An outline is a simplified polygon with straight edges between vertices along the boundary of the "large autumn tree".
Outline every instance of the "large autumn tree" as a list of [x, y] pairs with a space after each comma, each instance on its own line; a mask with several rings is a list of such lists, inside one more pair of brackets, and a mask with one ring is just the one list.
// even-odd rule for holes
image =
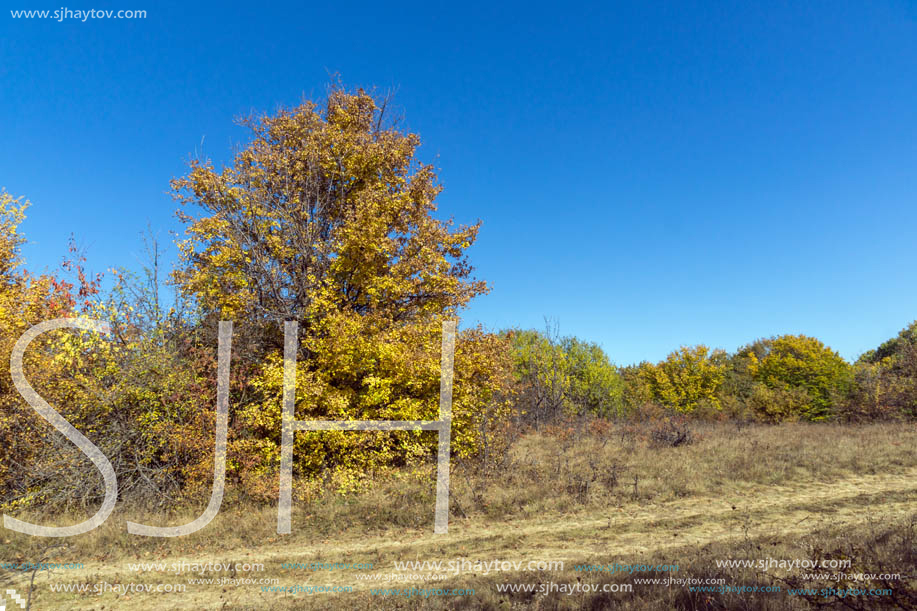
[[333, 88], [323, 106], [310, 102], [275, 115], [245, 120], [254, 137], [229, 167], [216, 171], [210, 162], [193, 161], [189, 175], [172, 183], [179, 200], [201, 207], [206, 213], [197, 219], [184, 214], [189, 236], [181, 244], [185, 265], [177, 275], [183, 287], [198, 297], [205, 308], [229, 319], [298, 320], [310, 326], [330, 312], [345, 310], [361, 314], [373, 313], [397, 321], [452, 311], [486, 289], [484, 283], [468, 279], [471, 271], [463, 253], [474, 241], [480, 224], [455, 229], [433, 217], [440, 188], [433, 167], [415, 161], [419, 138], [387, 123], [383, 105], [361, 90], [354, 94]]
[[[418, 420], [437, 416], [440, 323], [487, 289], [484, 283], [473, 278], [465, 253], [476, 237], [480, 224], [456, 227], [434, 217], [440, 187], [433, 167], [416, 161], [419, 136], [402, 130], [386, 116], [387, 104], [362, 90], [350, 92], [335, 86], [321, 103], [309, 102], [271, 115], [244, 120], [252, 138], [228, 167], [217, 170], [210, 161], [193, 161], [188, 176], [173, 181], [174, 194], [184, 205], [180, 215], [187, 225], [185, 239], [180, 242], [182, 262], [174, 277], [183, 291], [198, 302], [205, 321], [213, 328], [216, 318], [237, 321], [234, 354], [259, 361], [260, 370], [238, 415], [246, 427], [236, 446], [247, 456], [260, 456], [252, 473], [267, 473], [276, 462], [280, 425], [282, 320], [299, 320], [300, 357], [297, 384], [297, 418]], [[454, 442], [458, 451], [473, 451], [480, 420], [509, 370], [503, 339], [478, 331], [460, 335], [457, 347]], [[420, 433], [336, 433], [298, 433], [296, 453], [299, 471], [403, 461], [430, 449]]]

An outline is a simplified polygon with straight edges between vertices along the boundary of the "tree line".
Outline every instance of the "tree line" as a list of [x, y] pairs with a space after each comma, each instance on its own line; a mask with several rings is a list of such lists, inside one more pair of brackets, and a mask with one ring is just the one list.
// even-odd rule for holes
[[[178, 242], [180, 258], [173, 270], [161, 270], [159, 244], [147, 240], [148, 264], [138, 271], [112, 270], [110, 288], [103, 289], [102, 275], [87, 274], [82, 254], [72, 246], [59, 273], [31, 274], [20, 257], [27, 200], [0, 192], [0, 362], [9, 363], [14, 343], [31, 326], [55, 318], [84, 316], [109, 323], [111, 335], [60, 329], [38, 336], [25, 355], [24, 373], [37, 392], [104, 452], [117, 472], [122, 500], [164, 506], [195, 499], [211, 490], [215, 414], [218, 321], [234, 320], [226, 493], [263, 503], [277, 498], [283, 377], [283, 321], [299, 321], [296, 418], [332, 420], [430, 420], [438, 414], [440, 328], [490, 286], [475, 277], [466, 253], [477, 237], [480, 222], [462, 227], [436, 218], [436, 199], [441, 189], [434, 168], [415, 159], [420, 137], [401, 128], [387, 97], [331, 86], [325, 99], [242, 121], [251, 140], [220, 170], [207, 160], [192, 160], [187, 174], [170, 184], [186, 231]], [[913, 325], [851, 365], [813, 337], [785, 336], [759, 340], [731, 354], [701, 346], [679, 348], [663, 361], [618, 368], [597, 345], [549, 331], [462, 329], [456, 341], [452, 447], [458, 461], [501, 451], [512, 439], [511, 424], [540, 426], [562, 416], [585, 415], [609, 419], [636, 418], [651, 408], [706, 418], [738, 418], [764, 421], [899, 418], [913, 419], [917, 413], [917, 327]], [[102, 499], [101, 479], [88, 460], [21, 399], [5, 366], [0, 369], [0, 508], [6, 511], [27, 507], [84, 507]], [[297, 432], [293, 456], [300, 497], [322, 489], [356, 490], [390, 470], [428, 465], [437, 445], [434, 432]], [[175, 298], [164, 304], [162, 287], [171, 284]]]
[[702, 345], [680, 347], [659, 362], [616, 367], [598, 345], [571, 337], [558, 337], [556, 329], [506, 332], [512, 343], [516, 376], [521, 383], [523, 404], [533, 422], [547, 421], [562, 415], [590, 414], [615, 419], [640, 417], [641, 412], [656, 410], [703, 419], [734, 419], [774, 423], [789, 421], [834, 421], [911, 420], [917, 418], [917, 320], [894, 337], [850, 363], [818, 339], [804, 335], [784, 335], [753, 341], [732, 353]]

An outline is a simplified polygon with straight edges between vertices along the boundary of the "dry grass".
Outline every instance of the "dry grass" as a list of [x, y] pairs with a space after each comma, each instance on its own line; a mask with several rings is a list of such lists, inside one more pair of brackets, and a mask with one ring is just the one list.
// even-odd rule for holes
[[[146, 515], [122, 506], [104, 526], [87, 535], [55, 542], [3, 531], [0, 562], [30, 562], [46, 554], [51, 562], [84, 562], [84, 569], [38, 573], [34, 588], [34, 609], [107, 608], [274, 609], [325, 608], [510, 608], [514, 605], [545, 609], [602, 608], [767, 609], [808, 608], [808, 601], [783, 594], [697, 596], [680, 587], [635, 585], [632, 594], [585, 596], [498, 594], [495, 583], [601, 581], [601, 574], [575, 573], [573, 563], [679, 563], [679, 577], [723, 575], [731, 585], [772, 583], [774, 575], [715, 568], [714, 558], [809, 558], [816, 548], [859, 555], [865, 572], [882, 565], [915, 578], [913, 565], [903, 566], [914, 540], [897, 546], [897, 533], [907, 533], [917, 506], [917, 430], [897, 425], [786, 424], [779, 426], [694, 425], [693, 442], [672, 447], [655, 441], [649, 429], [581, 422], [521, 436], [500, 464], [453, 463], [450, 534], [432, 536], [433, 480], [430, 469], [400, 473], [379, 482], [368, 492], [346, 496], [328, 494], [294, 506], [292, 536], [276, 535], [276, 508], [243, 506], [227, 501], [215, 521], [197, 534], [175, 539], [151, 539], [126, 534], [125, 519], [155, 524], [188, 522], [200, 509], [186, 508], [169, 517]], [[353, 571], [312, 572], [279, 568], [285, 562], [373, 562], [377, 573], [392, 573], [394, 561], [463, 559], [564, 560], [568, 569], [560, 573], [464, 574], [421, 587], [474, 587], [475, 596], [426, 599], [372, 596]], [[185, 594], [139, 594], [128, 597], [51, 593], [49, 583], [184, 583], [188, 575], [129, 572], [126, 562], [262, 561], [267, 569], [259, 577], [279, 577], [279, 585], [349, 585], [360, 591], [343, 594], [286, 595], [261, 591], [260, 586], [189, 585]], [[29, 587], [25, 575], [6, 575], [20, 592]], [[63, 524], [64, 517], [32, 516], [31, 520]], [[604, 578], [629, 583], [630, 575]], [[49, 544], [67, 546], [45, 553]], [[869, 557], [870, 542], [880, 553]]]

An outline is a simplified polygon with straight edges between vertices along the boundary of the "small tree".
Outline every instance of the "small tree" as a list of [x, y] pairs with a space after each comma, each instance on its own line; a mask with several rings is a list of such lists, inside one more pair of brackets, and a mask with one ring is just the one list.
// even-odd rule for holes
[[647, 386], [654, 400], [665, 406], [683, 413], [693, 412], [701, 403], [716, 409], [721, 405], [717, 393], [724, 380], [727, 368], [725, 351], [719, 350], [712, 350], [703, 344], [692, 347], [683, 347], [672, 353], [663, 361], [655, 365], [647, 363], [640, 365], [639, 375]]
[[[47, 469], [46, 457], [70, 450], [73, 446], [54, 430], [23, 399], [13, 385], [9, 364], [13, 346], [22, 334], [34, 325], [49, 319], [74, 315], [75, 297], [72, 285], [49, 275], [34, 276], [21, 269], [20, 247], [25, 241], [19, 229], [29, 203], [0, 190], [0, 330], [0, 362], [7, 364], [0, 368], [0, 507], [20, 507], [41, 499], [42, 480], [55, 476], [60, 470]], [[60, 357], [67, 338], [60, 332], [44, 334], [35, 339], [24, 356], [23, 369], [34, 387], [54, 405], [72, 406], [72, 376]], [[88, 487], [84, 480], [82, 488]]]
[[512, 351], [515, 375], [519, 384], [519, 415], [523, 420], [532, 422], [537, 426], [553, 419], [563, 413], [569, 382], [565, 359], [555, 327], [547, 324], [545, 334], [532, 330], [513, 330], [506, 333], [512, 344]]
[[895, 337], [885, 342], [875, 350], [868, 351], [859, 358], [855, 367], [855, 382], [844, 407], [844, 417], [856, 420], [908, 418], [917, 418], [917, 320], [905, 328]]
[[617, 370], [601, 347], [595, 343], [582, 341], [574, 337], [568, 337], [563, 340], [561, 345], [570, 374], [568, 396], [576, 412], [589, 413], [604, 417], [617, 417], [623, 415], [623, 381]]
[[[749, 360], [748, 369], [754, 379], [770, 389], [784, 393], [794, 391], [793, 399], [786, 405], [792, 406], [792, 414], [782, 414], [808, 420], [824, 420], [831, 416], [834, 405], [849, 389], [852, 378], [852, 370], [849, 364], [834, 351], [817, 339], [803, 335], [785, 335], [765, 340], [759, 340], [745, 353]], [[799, 400], [799, 390], [806, 392], [810, 400], [803, 402]]]
[[519, 399], [528, 419], [538, 423], [545, 422], [561, 415], [577, 415], [587, 413], [604, 417], [615, 417], [623, 413], [623, 380], [600, 346], [571, 337], [559, 337], [556, 327], [549, 323], [544, 334], [533, 330], [515, 330], [507, 333], [512, 342], [516, 376], [520, 384]]

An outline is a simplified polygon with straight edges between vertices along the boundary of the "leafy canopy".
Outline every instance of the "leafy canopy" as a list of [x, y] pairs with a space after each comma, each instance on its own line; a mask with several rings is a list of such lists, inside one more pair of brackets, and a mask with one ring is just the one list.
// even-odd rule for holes
[[386, 119], [385, 107], [362, 90], [352, 94], [335, 87], [322, 107], [312, 101], [277, 114], [242, 121], [252, 131], [252, 142], [235, 156], [233, 165], [217, 172], [209, 161], [192, 161], [190, 175], [173, 181], [173, 192], [179, 201], [200, 207], [206, 213], [198, 218], [179, 213], [187, 225], [187, 238], [180, 243], [183, 265], [176, 277], [182, 287], [197, 297], [204, 309], [227, 319], [301, 320], [308, 324], [336, 311], [371, 314], [394, 322], [454, 309], [485, 290], [485, 283], [472, 280], [464, 251], [474, 242], [480, 223], [455, 229], [433, 217], [440, 188], [433, 167], [416, 162], [414, 155], [420, 141], [416, 134], [404, 133]]
[[682, 347], [678, 350], [669, 354], [665, 360], [657, 364], [644, 363], [640, 366], [639, 376], [648, 387], [652, 397], [663, 405], [684, 413], [692, 412], [704, 403], [714, 408], [720, 408], [720, 401], [717, 392], [724, 380], [726, 373], [726, 353], [721, 350], [712, 350], [703, 344], [692, 347]]
[[[257, 369], [246, 385], [246, 401], [235, 408], [247, 454], [259, 457], [249, 467], [256, 478], [278, 465], [283, 365], [280, 320], [299, 320], [300, 357], [297, 367], [296, 418], [414, 420], [436, 418], [438, 405], [441, 323], [488, 287], [473, 278], [465, 253], [475, 240], [480, 224], [455, 227], [434, 217], [440, 187], [433, 168], [415, 160], [419, 136], [403, 131], [385, 115], [388, 104], [364, 92], [333, 88], [323, 103], [307, 102], [274, 115], [244, 120], [253, 137], [229, 167], [217, 171], [209, 161], [193, 161], [188, 176], [173, 181], [173, 193], [185, 206], [180, 215], [187, 225], [175, 278], [185, 294], [195, 299], [205, 319], [233, 319], [246, 341], [233, 343]], [[482, 430], [491, 430], [505, 409], [498, 396], [509, 373], [505, 341], [476, 329], [462, 332], [456, 347], [453, 446], [458, 455], [477, 452]], [[327, 468], [352, 474], [423, 457], [434, 447], [435, 435], [416, 432], [355, 434], [332, 432], [297, 434], [295, 454], [299, 473], [317, 473]], [[189, 206], [204, 213], [192, 218]]]
[[583, 341], [575, 337], [557, 337], [556, 331], [549, 327], [544, 334], [534, 330], [513, 330], [506, 333], [512, 343], [515, 377], [521, 386], [522, 402], [530, 417], [536, 421], [546, 420], [558, 415], [589, 413], [608, 417], [620, 415], [623, 409], [623, 380], [601, 347], [594, 343]]
[[802, 335], [784, 335], [779, 337], [757, 341], [747, 353], [749, 360], [748, 369], [754, 379], [774, 391], [803, 391], [808, 394], [809, 401], [796, 401], [793, 416], [808, 420], [821, 420], [829, 417], [837, 396], [846, 392], [852, 379], [852, 370], [849, 364], [833, 350], [815, 338]]

